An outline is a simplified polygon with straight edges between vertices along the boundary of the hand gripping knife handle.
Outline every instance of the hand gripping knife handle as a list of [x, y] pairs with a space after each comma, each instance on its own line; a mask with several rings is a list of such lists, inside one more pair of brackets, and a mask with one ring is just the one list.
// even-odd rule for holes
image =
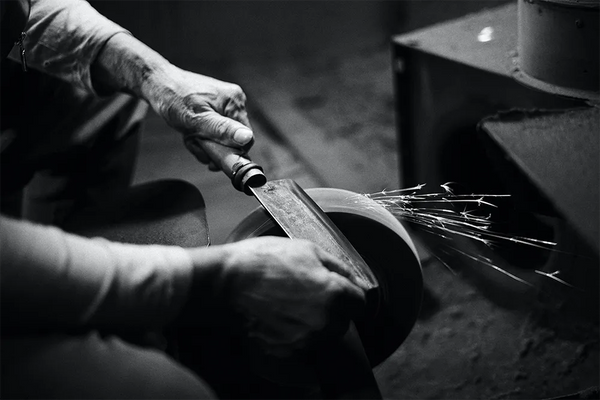
[[241, 153], [234, 148], [228, 147], [209, 140], [203, 140], [196, 136], [190, 135], [185, 138], [185, 146], [196, 156], [199, 150], [203, 150], [216, 165], [229, 177], [233, 185], [236, 189], [252, 196], [249, 188], [261, 186], [266, 183], [267, 179], [263, 172], [263, 168], [256, 164], [246, 157], [246, 153], [254, 143], [254, 139], [243, 147]]

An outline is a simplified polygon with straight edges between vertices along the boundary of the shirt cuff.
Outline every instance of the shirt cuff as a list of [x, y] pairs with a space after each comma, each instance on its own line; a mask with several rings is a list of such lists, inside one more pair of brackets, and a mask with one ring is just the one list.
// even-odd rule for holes
[[[109, 263], [114, 269], [114, 274], [110, 277], [106, 277], [101, 289], [82, 317], [81, 322], [85, 324], [140, 327], [161, 327], [176, 317], [187, 299], [193, 273], [192, 260], [187, 252], [181, 247], [152, 245], [142, 246], [117, 243], [98, 238], [89, 242], [104, 247], [110, 259]], [[84, 266], [89, 253], [79, 245], [72, 252], [74, 259], [80, 259]]]

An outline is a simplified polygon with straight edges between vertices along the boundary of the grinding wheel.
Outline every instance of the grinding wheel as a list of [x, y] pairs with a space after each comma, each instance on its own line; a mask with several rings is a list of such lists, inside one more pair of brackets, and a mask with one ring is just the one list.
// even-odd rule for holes
[[[415, 247], [405, 228], [401, 224], [391, 213], [378, 204], [364, 196], [346, 190], [330, 188], [306, 189], [307, 194], [318, 204], [348, 239], [363, 258], [377, 278], [380, 288], [378, 306], [369, 308], [373, 310], [357, 327], [364, 347], [372, 367], [377, 365], [390, 356], [403, 342], [415, 324], [420, 307], [423, 287], [421, 267]], [[227, 238], [227, 243], [260, 236], [286, 236], [263, 208], [259, 207], [242, 220]]]

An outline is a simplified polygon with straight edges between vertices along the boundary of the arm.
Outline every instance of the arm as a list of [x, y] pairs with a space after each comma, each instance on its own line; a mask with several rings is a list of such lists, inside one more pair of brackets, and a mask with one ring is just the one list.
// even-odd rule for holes
[[140, 330], [160, 328], [176, 318], [180, 326], [209, 328], [213, 323], [205, 318], [213, 307], [224, 309], [229, 319], [226, 326], [240, 327], [248, 339], [268, 354], [284, 356], [306, 348], [314, 340], [324, 336], [338, 336], [345, 332], [351, 319], [362, 316], [365, 299], [362, 290], [342, 275], [351, 276], [344, 264], [310, 242], [280, 238], [257, 238], [209, 248], [185, 249], [167, 246], [146, 246], [119, 244], [100, 239], [88, 239], [66, 233], [56, 228], [41, 226], [0, 216], [0, 282], [3, 329], [67, 328], [85, 325], [127, 328]]
[[58, 229], [0, 217], [0, 250], [2, 322], [4, 327], [66, 327], [84, 325], [104, 325], [108, 324], [133, 327], [152, 327], [161, 326], [176, 315], [187, 297], [192, 275], [192, 262], [187, 252], [181, 248], [164, 246], [138, 246], [115, 243], [100, 239], [88, 239], [66, 233]]
[[[126, 30], [104, 17], [83, 0], [32, 0], [31, 15], [26, 29], [27, 35], [25, 42], [28, 66], [72, 83], [81, 90], [103, 94], [119, 91], [125, 92], [147, 101], [157, 113], [163, 117], [167, 123], [184, 134], [188, 143], [192, 142], [190, 136], [213, 140], [232, 147], [241, 147], [251, 142], [253, 137], [245, 107], [246, 96], [239, 86], [178, 68], [152, 49], [135, 38]], [[205, 163], [209, 161], [201, 150], [194, 146], [193, 151], [200, 161]], [[13, 53], [12, 58], [19, 62], [18, 57]]]
[[[245, 106], [246, 97], [240, 86], [183, 70], [170, 63], [159, 54], [132, 36], [125, 34], [117, 34], [110, 39], [99, 54], [96, 61], [92, 66], [92, 77], [98, 91], [116, 90], [128, 92], [147, 101], [157, 113], [163, 117], [168, 124], [183, 133], [185, 138], [195, 137], [213, 140], [232, 147], [241, 147], [251, 142], [253, 137]], [[194, 153], [203, 163], [208, 161], [202, 152], [198, 154], [194, 146]]]

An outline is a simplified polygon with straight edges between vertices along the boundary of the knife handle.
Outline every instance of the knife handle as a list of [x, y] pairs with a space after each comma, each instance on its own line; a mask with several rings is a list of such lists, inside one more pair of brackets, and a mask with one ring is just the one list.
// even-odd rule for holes
[[185, 146], [198, 158], [198, 150], [202, 149], [208, 156], [230, 179], [234, 187], [238, 190], [250, 195], [252, 194], [249, 188], [261, 186], [266, 183], [267, 179], [263, 172], [262, 167], [251, 161], [247, 156], [247, 152], [254, 142], [254, 139], [241, 149], [232, 148], [215, 142], [190, 135], [185, 138]]

